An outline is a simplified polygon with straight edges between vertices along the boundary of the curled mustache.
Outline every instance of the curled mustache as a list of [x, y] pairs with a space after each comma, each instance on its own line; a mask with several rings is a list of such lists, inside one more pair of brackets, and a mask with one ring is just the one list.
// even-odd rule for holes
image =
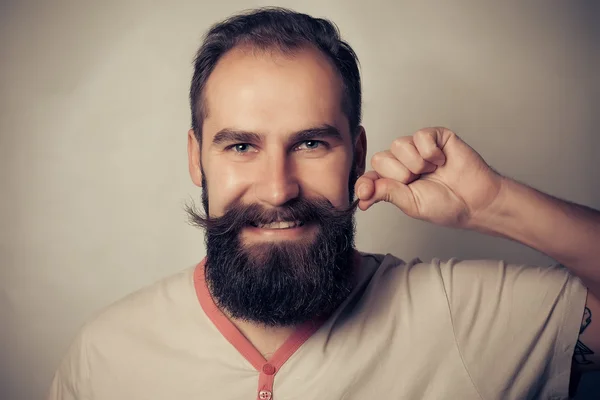
[[211, 217], [198, 210], [193, 203], [187, 204], [185, 208], [191, 225], [204, 229], [218, 235], [223, 235], [241, 230], [245, 226], [254, 226], [272, 223], [278, 221], [299, 221], [304, 224], [312, 222], [320, 224], [326, 224], [331, 227], [344, 222], [353, 214], [358, 206], [359, 200], [353, 201], [347, 208], [337, 209], [327, 200], [323, 198], [313, 199], [297, 198], [280, 207], [268, 209], [258, 204], [242, 204], [239, 199], [228, 206], [224, 215], [220, 217]]

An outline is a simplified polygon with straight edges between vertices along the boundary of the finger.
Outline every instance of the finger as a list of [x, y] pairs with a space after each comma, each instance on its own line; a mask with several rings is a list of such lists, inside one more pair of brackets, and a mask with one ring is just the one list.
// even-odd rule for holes
[[404, 184], [408, 184], [418, 178], [418, 175], [414, 174], [400, 161], [389, 151], [384, 151], [374, 154], [371, 160], [371, 165], [380, 177], [399, 181]]
[[405, 137], [401, 137], [393, 141], [390, 149], [392, 154], [411, 172], [416, 175], [434, 172], [437, 167], [437, 165], [425, 160], [421, 155], [416, 147], [412, 137], [407, 136]]
[[438, 166], [444, 165], [446, 158], [441, 148], [443, 146], [442, 141], [442, 135], [438, 128], [428, 128], [419, 131], [413, 135], [413, 141], [418, 152], [423, 159]]
[[364, 174], [356, 181], [355, 186], [355, 192], [357, 196], [360, 200], [367, 200], [373, 195], [375, 187], [374, 181], [375, 181], [381, 177], [374, 171], [369, 171]]
[[374, 194], [367, 200], [360, 200], [358, 206], [361, 210], [365, 211], [375, 204], [381, 201], [389, 202], [395, 205], [404, 212], [409, 215], [415, 215], [416, 205], [411, 191], [407, 185], [392, 179], [382, 178], [373, 182], [374, 184]]

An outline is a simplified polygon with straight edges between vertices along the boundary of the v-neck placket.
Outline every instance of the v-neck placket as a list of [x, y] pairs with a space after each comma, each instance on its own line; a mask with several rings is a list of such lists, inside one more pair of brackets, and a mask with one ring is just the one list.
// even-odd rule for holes
[[206, 258], [197, 265], [194, 274], [194, 285], [198, 299], [204, 311], [221, 333], [259, 373], [257, 396], [257, 400], [270, 400], [274, 398], [273, 390], [274, 378], [283, 365], [312, 335], [323, 324], [324, 320], [310, 321], [299, 326], [289, 338], [279, 347], [268, 361], [263, 356], [254, 346], [221, 311], [214, 302], [207, 286], [204, 273]]

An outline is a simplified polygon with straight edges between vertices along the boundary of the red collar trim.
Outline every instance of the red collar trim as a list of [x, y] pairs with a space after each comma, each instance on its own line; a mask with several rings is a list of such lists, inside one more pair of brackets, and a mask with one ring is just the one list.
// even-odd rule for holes
[[[267, 361], [257, 349], [252, 344], [222, 312], [216, 305], [213, 300], [208, 289], [204, 274], [205, 257], [196, 267], [194, 274], [194, 284], [199, 301], [204, 311], [224, 337], [237, 349], [239, 353], [247, 359], [258, 372], [262, 370]], [[299, 326], [296, 330], [273, 355], [268, 363], [274, 367], [277, 372], [281, 367], [297, 349], [317, 331], [324, 321], [310, 321]]]

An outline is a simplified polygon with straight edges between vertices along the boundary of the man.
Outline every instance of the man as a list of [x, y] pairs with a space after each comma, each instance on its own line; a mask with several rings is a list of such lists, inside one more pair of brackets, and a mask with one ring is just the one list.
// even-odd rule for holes
[[[360, 123], [361, 98], [360, 79], [355, 54], [328, 21], [281, 9], [262, 9], [226, 20], [211, 29], [197, 55], [191, 89], [192, 128], [188, 134], [189, 171], [193, 182], [202, 188], [203, 214], [189, 208], [193, 221], [206, 229], [207, 258], [194, 267], [134, 294], [108, 308], [82, 329], [54, 378], [49, 399], [370, 399], [566, 399], [571, 374], [599, 368], [600, 324], [593, 319], [600, 311], [600, 212], [552, 198], [495, 173], [478, 154], [447, 128], [430, 128], [396, 139], [388, 150], [376, 154], [371, 160], [372, 170], [366, 173], [366, 134]], [[388, 201], [410, 216], [441, 225], [505, 236], [548, 254], [559, 263], [552, 267], [523, 266], [491, 261], [403, 261], [393, 256], [360, 253], [354, 249], [355, 187], [358, 207], [364, 211], [380, 201]]]

